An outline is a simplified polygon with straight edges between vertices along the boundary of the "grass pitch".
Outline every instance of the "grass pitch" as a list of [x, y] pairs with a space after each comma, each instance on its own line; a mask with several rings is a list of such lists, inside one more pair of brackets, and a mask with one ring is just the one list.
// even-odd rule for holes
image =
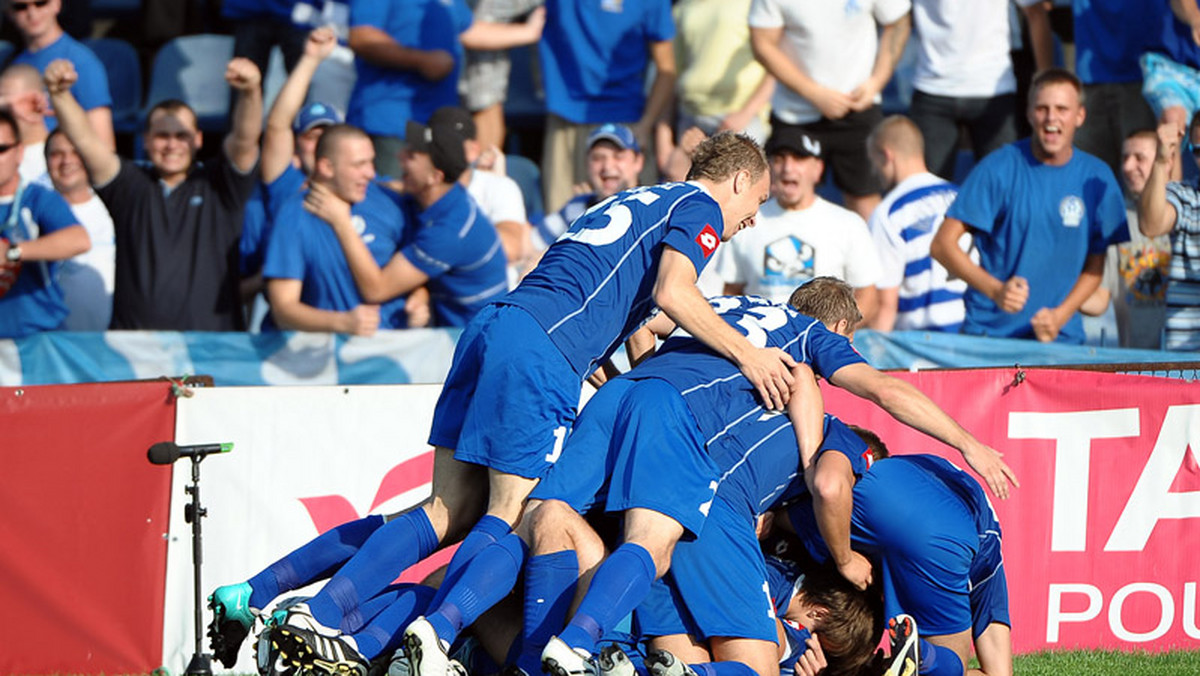
[[1016, 676], [1186, 676], [1200, 674], [1200, 651], [1176, 651], [1163, 653], [1090, 651], [1057, 651], [1022, 655], [1014, 658], [1014, 672]]

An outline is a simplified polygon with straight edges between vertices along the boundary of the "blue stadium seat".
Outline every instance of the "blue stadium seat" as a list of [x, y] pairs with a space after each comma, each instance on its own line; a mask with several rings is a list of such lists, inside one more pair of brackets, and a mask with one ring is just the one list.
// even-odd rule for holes
[[148, 85], [147, 108], [167, 99], [179, 99], [187, 103], [196, 113], [200, 130], [207, 132], [224, 133], [228, 128], [231, 91], [224, 79], [225, 68], [233, 53], [233, 37], [224, 35], [198, 34], [173, 39], [160, 48], [154, 59]]
[[104, 66], [109, 82], [110, 92], [113, 100], [112, 111], [114, 132], [119, 133], [133, 133], [138, 131], [143, 92], [141, 65], [136, 49], [126, 41], [113, 38], [86, 39], [83, 43], [92, 50]]
[[348, 111], [351, 95], [356, 82], [357, 76], [353, 53], [346, 47], [340, 46], [319, 65], [314, 75], [307, 97], [307, 102], [319, 102], [332, 106], [344, 114]]
[[0, 40], [0, 66], [6, 65], [9, 60], [14, 56], [17, 50], [16, 45], [8, 41]]

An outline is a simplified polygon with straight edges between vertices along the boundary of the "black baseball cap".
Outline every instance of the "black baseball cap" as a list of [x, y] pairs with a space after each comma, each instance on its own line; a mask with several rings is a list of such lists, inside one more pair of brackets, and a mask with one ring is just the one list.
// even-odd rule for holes
[[457, 180], [468, 167], [463, 145], [464, 138], [452, 125], [442, 122], [426, 125], [410, 120], [406, 126], [406, 142], [412, 151], [429, 155], [434, 166], [444, 174], [446, 183], [451, 183]]
[[822, 149], [819, 141], [794, 127], [779, 127], [773, 131], [765, 146], [765, 155], [772, 156], [782, 151], [789, 151], [800, 157], [812, 157], [821, 158]]
[[459, 135], [468, 140], [476, 138], [477, 130], [473, 117], [466, 109], [456, 106], [443, 106], [434, 111], [430, 117], [429, 124], [433, 126], [445, 124], [453, 128]]

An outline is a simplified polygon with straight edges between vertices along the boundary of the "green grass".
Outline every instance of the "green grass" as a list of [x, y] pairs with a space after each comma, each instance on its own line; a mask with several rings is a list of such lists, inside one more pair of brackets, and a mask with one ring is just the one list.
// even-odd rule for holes
[[1200, 651], [1177, 651], [1164, 653], [1088, 651], [1071, 651], [1067, 652], [1042, 652], [1014, 657], [1014, 672], [1016, 676], [1186, 676], [1200, 674]]

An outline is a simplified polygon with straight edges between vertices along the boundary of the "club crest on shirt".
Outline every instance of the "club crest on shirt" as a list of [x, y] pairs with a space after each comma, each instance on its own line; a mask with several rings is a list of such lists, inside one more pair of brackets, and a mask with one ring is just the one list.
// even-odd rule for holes
[[720, 243], [720, 237], [715, 230], [710, 224], [706, 224], [695, 239], [696, 243], [700, 246], [705, 258], [707, 258], [716, 250]]
[[1061, 200], [1059, 207], [1060, 216], [1065, 227], [1077, 227], [1082, 223], [1085, 212], [1084, 202], [1077, 196], [1073, 195], [1068, 195]]

